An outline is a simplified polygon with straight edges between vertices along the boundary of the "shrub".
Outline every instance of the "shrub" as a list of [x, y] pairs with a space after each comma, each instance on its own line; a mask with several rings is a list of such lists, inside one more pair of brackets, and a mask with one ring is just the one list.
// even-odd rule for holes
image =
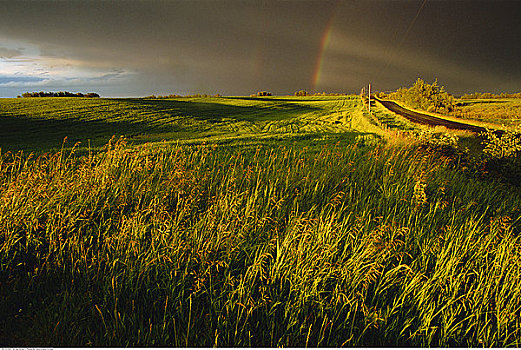
[[458, 136], [448, 133], [437, 133], [430, 131], [421, 131], [417, 136], [420, 144], [422, 147], [431, 149], [441, 151], [446, 154], [454, 154], [457, 150]]
[[485, 139], [483, 142], [484, 147], [480, 165], [483, 174], [500, 179], [517, 186], [521, 185], [521, 133], [517, 131], [507, 131], [501, 134], [496, 132], [488, 131], [485, 135]]
[[515, 157], [521, 150], [521, 133], [517, 132], [507, 131], [500, 135], [494, 132], [488, 131], [486, 140], [482, 143], [485, 145], [483, 152], [493, 159], [503, 159]]
[[401, 88], [394, 92], [389, 94], [389, 98], [401, 101], [413, 107], [435, 112], [447, 113], [453, 111], [456, 105], [454, 97], [446, 92], [443, 87], [439, 86], [436, 79], [432, 84], [425, 83], [422, 79], [418, 78], [411, 88]]

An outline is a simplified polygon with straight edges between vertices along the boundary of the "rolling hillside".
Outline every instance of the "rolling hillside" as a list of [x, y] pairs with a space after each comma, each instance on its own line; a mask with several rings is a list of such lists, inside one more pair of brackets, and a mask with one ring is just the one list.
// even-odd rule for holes
[[98, 147], [106, 143], [113, 135], [126, 137], [134, 143], [140, 143], [164, 140], [186, 142], [199, 142], [205, 141], [223, 142], [236, 139], [244, 139], [248, 140], [261, 138], [302, 136], [317, 133], [342, 133], [353, 131], [357, 127], [351, 125], [352, 115], [356, 112], [360, 114], [362, 107], [360, 100], [357, 96], [321, 97], [256, 98], [238, 97], [216, 98], [144, 99], [102, 99], [56, 98], [0, 99], [0, 148], [14, 151], [18, 149], [37, 150], [60, 149], [64, 138], [68, 137], [67, 145], [71, 146], [78, 142], [82, 143], [81, 147], [87, 147], [89, 140], [92, 147]]

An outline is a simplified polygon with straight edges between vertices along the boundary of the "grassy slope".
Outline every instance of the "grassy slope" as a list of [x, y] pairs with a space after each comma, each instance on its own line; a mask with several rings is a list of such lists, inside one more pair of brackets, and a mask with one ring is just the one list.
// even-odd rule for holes
[[358, 97], [264, 98], [201, 98], [158, 100], [144, 99], [90, 99], [66, 98], [0, 99], [0, 147], [5, 151], [23, 149], [35, 151], [54, 148], [59, 150], [64, 138], [68, 136], [68, 144], [72, 146], [78, 141], [82, 142], [82, 147], [87, 147], [90, 139], [91, 146], [98, 147], [105, 144], [112, 135], [123, 135], [130, 138], [136, 143], [166, 140], [192, 140], [221, 141], [240, 138], [244, 139], [272, 137], [291, 134], [308, 135], [315, 133], [334, 133], [351, 131], [349, 115], [356, 109], [362, 109]]
[[[0, 322], [0, 345], [197, 346], [339, 346], [343, 345], [490, 346], [517, 345], [521, 342], [521, 243], [519, 239], [521, 193], [515, 188], [469, 178], [451, 165], [454, 160], [408, 147], [364, 146], [365, 138], [349, 132], [355, 129], [384, 133], [366, 119], [357, 99], [271, 99], [254, 101], [240, 98], [213, 101], [197, 99], [189, 107], [185, 101], [98, 100], [83, 111], [106, 121], [110, 113], [100, 118], [99, 103], [109, 104], [108, 110], [134, 110], [127, 114], [141, 141], [184, 137], [185, 143], [150, 143], [127, 148], [121, 141], [81, 159], [66, 152], [29, 159], [20, 156], [4, 157], [0, 166], [0, 313], [5, 316]], [[383, 114], [377, 117], [391, 126], [401, 122]], [[178, 115], [195, 115], [181, 124]], [[35, 114], [20, 109], [17, 115]], [[278, 138], [292, 141], [274, 143]], [[217, 142], [199, 144], [204, 139]], [[223, 143], [238, 138], [241, 142]], [[53, 116], [53, 106], [46, 113]]]

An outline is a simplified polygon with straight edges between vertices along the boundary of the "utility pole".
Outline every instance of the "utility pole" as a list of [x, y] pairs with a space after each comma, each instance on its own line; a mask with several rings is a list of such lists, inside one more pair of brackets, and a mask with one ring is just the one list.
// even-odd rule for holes
[[368, 105], [369, 107], [368, 106], [369, 110], [369, 114], [371, 114], [371, 85], [369, 82], [368, 94], [369, 98], [368, 102], [369, 101]]

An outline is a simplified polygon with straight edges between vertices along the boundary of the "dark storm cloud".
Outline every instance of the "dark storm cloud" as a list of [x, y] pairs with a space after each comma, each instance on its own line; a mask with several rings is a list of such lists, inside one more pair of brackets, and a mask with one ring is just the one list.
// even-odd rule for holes
[[22, 55], [22, 52], [19, 50], [0, 47], [0, 58], [8, 59], [10, 58], [17, 57]]
[[50, 57], [67, 57], [86, 67], [122, 68], [134, 71], [140, 76], [135, 83], [142, 87], [130, 87], [133, 93], [204, 90], [204, 92], [249, 93], [259, 89], [271, 89], [279, 93], [290, 91], [296, 86], [309, 86], [309, 76], [313, 66], [319, 38], [331, 11], [331, 4], [324, 2], [304, 2], [299, 5], [289, 2], [267, 4], [251, 2], [143, 2], [19, 2], [4, 4], [8, 11], [0, 13], [0, 34], [16, 40], [27, 41], [40, 46], [41, 54]]
[[[127, 1], [22, 1], [0, 2], [0, 37], [16, 43], [36, 45], [46, 62], [63, 60], [73, 68], [99, 72], [96, 76], [76, 80], [77, 84], [85, 83], [105, 95], [143, 95], [151, 93], [189, 92], [236, 94], [246, 95], [263, 89], [279, 94], [291, 93], [299, 89], [312, 89], [314, 73], [321, 73], [317, 89], [354, 92], [371, 80], [378, 89], [393, 89], [412, 82], [418, 76], [430, 80], [437, 76], [442, 84], [456, 92], [477, 90], [504, 91], [520, 90], [521, 74], [517, 62], [521, 52], [517, 42], [521, 27], [517, 18], [521, 8], [518, 1], [428, 1], [418, 14], [422, 1], [358, 1]], [[321, 42], [332, 18], [330, 41], [320, 56]], [[19, 49], [0, 49], [0, 57], [16, 59]], [[323, 59], [321, 72], [315, 72], [319, 56]], [[416, 15], [417, 19], [410, 31], [406, 33]], [[0, 85], [0, 95], [6, 95], [6, 90]], [[117, 76], [109, 76], [117, 71], [122, 72]], [[65, 84], [69, 77], [57, 84]], [[49, 76], [53, 76], [52, 66]]]
[[[521, 45], [517, 44], [521, 31], [521, 22], [517, 19], [521, 13], [521, 1], [442, 1], [428, 0], [422, 8], [423, 1], [382, 1], [348, 2], [342, 3], [341, 12], [352, 16], [345, 16], [336, 26], [337, 38], [348, 38], [337, 42], [332, 39], [332, 45], [336, 51], [336, 64], [329, 69], [330, 74], [335, 73], [336, 81], [342, 79], [347, 80], [352, 70], [360, 73], [351, 78], [361, 84], [365, 81], [372, 81], [378, 89], [386, 90], [412, 83], [418, 76], [431, 81], [436, 78], [452, 92], [457, 93], [472, 91], [521, 91], [521, 68], [518, 62], [521, 55]], [[340, 61], [338, 55], [344, 55], [344, 59]], [[331, 88], [336, 85], [331, 83]]]

